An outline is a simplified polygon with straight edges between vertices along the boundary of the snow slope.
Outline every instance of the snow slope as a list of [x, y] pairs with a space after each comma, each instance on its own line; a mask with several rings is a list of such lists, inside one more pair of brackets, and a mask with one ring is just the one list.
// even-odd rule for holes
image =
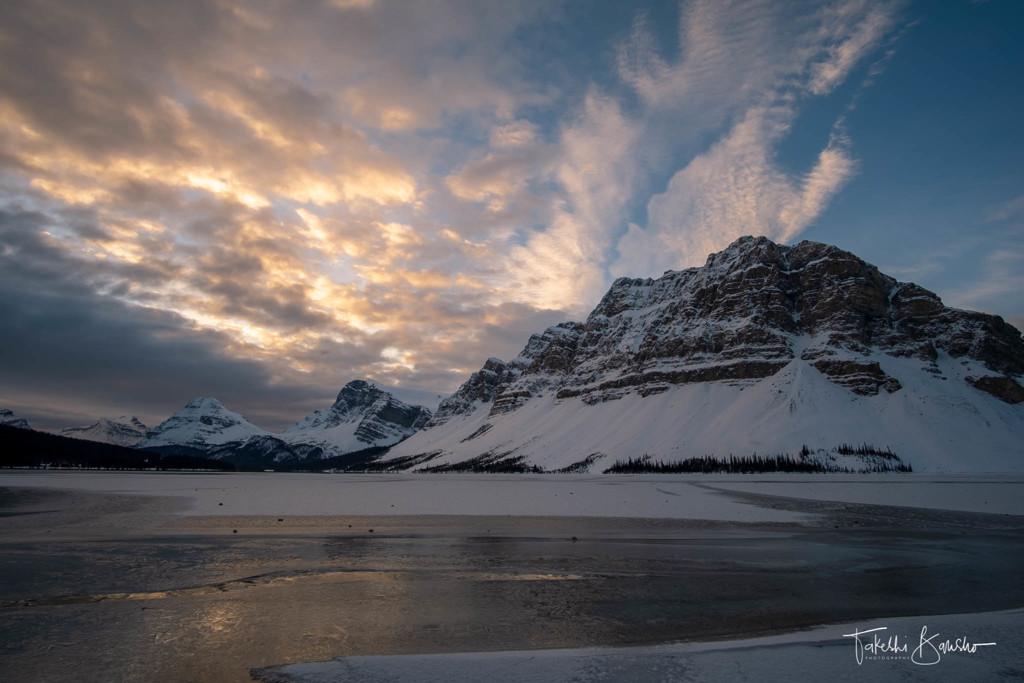
[[252, 437], [269, 435], [269, 433], [255, 426], [240, 414], [229, 410], [215, 398], [206, 397], [192, 400], [181, 410], [153, 429], [146, 438], [136, 445], [140, 448], [151, 448], [165, 446], [184, 446], [202, 449], [234, 442], [244, 442]]
[[148, 428], [134, 416], [121, 416], [113, 419], [101, 418], [91, 425], [78, 427], [70, 427], [62, 430], [58, 433], [63, 436], [85, 440], [129, 447], [134, 446], [146, 437]]
[[675, 385], [656, 395], [627, 394], [620, 399], [589, 405], [576, 398], [558, 400], [553, 393], [534, 398], [513, 412], [491, 416], [488, 404], [481, 402], [473, 411], [419, 433], [394, 448], [386, 459], [443, 451], [421, 464], [420, 468], [460, 462], [488, 453], [505, 457], [524, 456], [528, 462], [549, 470], [566, 467], [600, 453], [588, 470], [601, 472], [615, 461], [647, 455], [668, 461], [706, 455], [729, 456], [795, 454], [803, 448], [831, 450], [844, 443], [891, 449], [918, 472], [1007, 472], [1024, 470], [1024, 406], [1008, 404], [957, 380], [976, 369], [941, 354], [937, 362], [946, 380], [921, 369], [921, 360], [894, 358], [880, 354], [875, 358], [889, 375], [903, 383], [902, 391], [861, 397], [836, 384], [798, 356], [775, 375], [745, 387], [716, 381]]

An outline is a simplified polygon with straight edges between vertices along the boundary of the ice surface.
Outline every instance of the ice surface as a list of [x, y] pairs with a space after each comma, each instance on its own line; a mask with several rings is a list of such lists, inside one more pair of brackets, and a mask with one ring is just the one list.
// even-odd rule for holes
[[[548, 681], [782, 681], [797, 680], [858, 681], [1018, 680], [1021, 653], [1024, 649], [1024, 609], [989, 613], [892, 618], [863, 623], [827, 626], [801, 632], [763, 638], [631, 648], [600, 648], [453, 654], [349, 657], [327, 662], [292, 664], [256, 672], [256, 679], [284, 683], [351, 681], [375, 682], [413, 680], [423, 683], [462, 681], [525, 683]], [[873, 643], [872, 636], [899, 637], [897, 644], [907, 643], [907, 653], [885, 654], [876, 660], [869, 651], [857, 662], [854, 631], [886, 630], [860, 636], [863, 643]], [[976, 647], [974, 652], [940, 651], [941, 644], [964, 638]]]

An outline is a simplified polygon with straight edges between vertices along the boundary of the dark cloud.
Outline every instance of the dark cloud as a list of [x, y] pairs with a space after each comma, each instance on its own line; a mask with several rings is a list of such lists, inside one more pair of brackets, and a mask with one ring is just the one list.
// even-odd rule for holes
[[[314, 398], [337, 391], [337, 387], [323, 387], [319, 378], [309, 379], [295, 373], [282, 382], [282, 369], [269, 362], [231, 356], [233, 340], [216, 331], [194, 329], [189, 321], [173, 313], [127, 303], [115, 297], [129, 286], [112, 278], [112, 274], [45, 241], [41, 233], [54, 222], [51, 215], [9, 207], [0, 212], [0, 318], [4, 332], [0, 336], [0, 391], [6, 400], [19, 404], [26, 416], [42, 418], [41, 427], [68, 426], [51, 422], [52, 415], [93, 415], [132, 411], [151, 421], [162, 419], [198, 395], [213, 395], [267, 427], [284, 427], [319, 405]], [[353, 349], [338, 344], [329, 349], [332, 358], [352, 370], [367, 363], [369, 354], [361, 347], [354, 347], [353, 362], [342, 361]], [[142, 279], [142, 266], [130, 273], [135, 281]]]
[[[164, 312], [125, 305], [112, 299], [10, 290], [5, 280], [0, 286], [0, 315], [4, 321], [4, 333], [0, 338], [0, 354], [5, 395], [16, 397], [21, 394], [48, 396], [50, 406], [74, 406], [85, 413], [83, 404], [124, 406], [150, 419], [170, 414], [196, 395], [215, 395], [239, 411], [266, 415], [268, 411], [279, 420], [290, 412], [287, 404], [306, 398], [307, 387], [273, 386], [269, 369], [258, 363], [229, 357], [223, 352], [229, 341], [215, 332], [190, 332], [182, 319]], [[273, 406], [267, 405], [266, 395], [274, 394]], [[295, 420], [302, 416], [294, 411]]]
[[[369, 310], [393, 326], [369, 335], [334, 318], [310, 313], [305, 291], [300, 287], [281, 293], [280, 300], [269, 300], [257, 289], [246, 289], [245, 282], [263, 272], [259, 259], [226, 250], [212, 252], [207, 260], [208, 280], [199, 289], [221, 297], [225, 312], [270, 319], [280, 326], [334, 328], [349, 341], [342, 343], [322, 336], [310, 348], [298, 347], [271, 357], [237, 353], [238, 341], [218, 331], [196, 329], [192, 322], [174, 313], [127, 302], [124, 297], [141, 283], [166, 281], [168, 273], [161, 265], [110, 263], [83, 258], [44, 235], [60, 229], [66, 216], [9, 205], [0, 212], [0, 320], [4, 320], [0, 344], [0, 396], [40, 427], [60, 427], [115, 413], [133, 412], [149, 422], [158, 422], [198, 395], [213, 395], [266, 428], [282, 429], [314, 409], [327, 406], [342, 385], [354, 378], [371, 376], [384, 383], [432, 393], [452, 391], [489, 356], [515, 357], [531, 334], [566, 318], [559, 311], [540, 311], [518, 303], [494, 305], [450, 292], [430, 300], [414, 287], [371, 287], [364, 293]], [[416, 368], [381, 366], [383, 348], [416, 349]], [[88, 212], [74, 213], [79, 234], [92, 234]], [[295, 370], [294, 365], [317, 368], [312, 374]], [[424, 335], [440, 335], [435, 343], [424, 343]]]

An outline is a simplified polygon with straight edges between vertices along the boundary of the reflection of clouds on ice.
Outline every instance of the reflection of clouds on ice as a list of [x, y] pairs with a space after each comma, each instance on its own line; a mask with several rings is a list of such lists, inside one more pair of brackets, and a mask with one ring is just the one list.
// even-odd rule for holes
[[[924, 681], [947, 680], [998, 680], [1019, 663], [1019, 653], [1024, 646], [1024, 609], [999, 612], [883, 619], [854, 625], [826, 626], [807, 631], [753, 639], [631, 648], [604, 648], [426, 655], [349, 657], [327, 662], [286, 665], [254, 672], [257, 680], [300, 683], [307, 682], [416, 680], [422, 683], [481, 680], [492, 683], [560, 680], [645, 681], [680, 680], [794, 680], [805, 676], [837, 682], [875, 680]], [[881, 627], [916, 646], [923, 626], [943, 639], [966, 638], [975, 643], [994, 641], [996, 645], [977, 649], [976, 653], [947, 653], [932, 666], [919, 666], [907, 659], [870, 659], [870, 655], [857, 665], [852, 639], [842, 637], [855, 627], [864, 630]]]
[[224, 602], [207, 605], [203, 610], [197, 612], [196, 627], [206, 638], [220, 639], [232, 637], [242, 620], [236, 605], [231, 602]]

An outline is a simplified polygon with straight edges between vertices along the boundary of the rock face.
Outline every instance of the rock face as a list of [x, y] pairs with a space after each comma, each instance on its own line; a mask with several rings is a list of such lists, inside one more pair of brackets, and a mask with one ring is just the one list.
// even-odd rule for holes
[[[524, 442], [540, 443], [544, 436], [523, 424], [524, 438], [501, 437], [500, 426], [528, 406], [544, 402], [550, 410], [567, 414], [577, 406], [596, 406], [625, 399], [636, 400], [677, 393], [684, 387], [729, 388], [721, 398], [723, 411], [745, 390], [793, 376], [824, 378], [852, 407], [865, 406], [864, 399], [912, 403], [933, 390], [945, 396], [955, 384], [954, 401], [966, 405], [994, 398], [1005, 406], [1021, 401], [1024, 347], [1020, 332], [996, 316], [945, 307], [936, 295], [916, 285], [897, 281], [852, 254], [828, 245], [804, 241], [788, 248], [763, 238], [744, 237], [708, 259], [704, 267], [668, 272], [658, 279], [619, 278], [584, 322], [560, 324], [530, 338], [521, 355], [507, 363], [492, 358], [440, 407], [425, 431], [396, 448], [389, 457], [430, 453], [436, 463], [493, 453], [527, 455], [526, 462], [572, 465], [560, 456], [538, 454]], [[449, 424], [473, 416], [460, 438]], [[1011, 431], [1018, 428], [1019, 412], [1007, 414]], [[792, 452], [802, 445], [798, 442], [778, 445]], [[696, 439], [679, 433], [677, 446]], [[579, 459], [594, 454], [570, 448]], [[639, 431], [659, 425], [628, 427]], [[579, 411], [580, 425], [588, 419]]]
[[533, 334], [520, 355], [508, 363], [495, 358], [488, 359], [482, 369], [476, 373], [452, 395], [441, 402], [434, 416], [425, 426], [430, 427], [442, 424], [454, 416], [471, 412], [481, 404], [490, 404], [490, 414], [496, 415], [514, 410], [530, 398], [554, 386], [561, 375], [565, 373], [577, 343], [580, 324], [569, 322], [548, 328], [543, 334]]
[[407, 405], [375, 383], [357, 379], [343, 387], [333, 405], [328, 409], [315, 411], [300, 422], [282, 433], [281, 438], [289, 444], [302, 444], [321, 448], [325, 455], [338, 455], [371, 447], [392, 445], [406, 438], [424, 426], [432, 416], [426, 407]]
[[9, 409], [0, 409], [0, 425], [8, 426], [23, 429], [32, 429], [26, 419], [16, 417], [13, 411]]
[[61, 431], [59, 435], [68, 437], [91, 441], [129, 447], [135, 446], [146, 437], [148, 428], [134, 416], [122, 416], [113, 419], [103, 418], [88, 426], [66, 428]]

